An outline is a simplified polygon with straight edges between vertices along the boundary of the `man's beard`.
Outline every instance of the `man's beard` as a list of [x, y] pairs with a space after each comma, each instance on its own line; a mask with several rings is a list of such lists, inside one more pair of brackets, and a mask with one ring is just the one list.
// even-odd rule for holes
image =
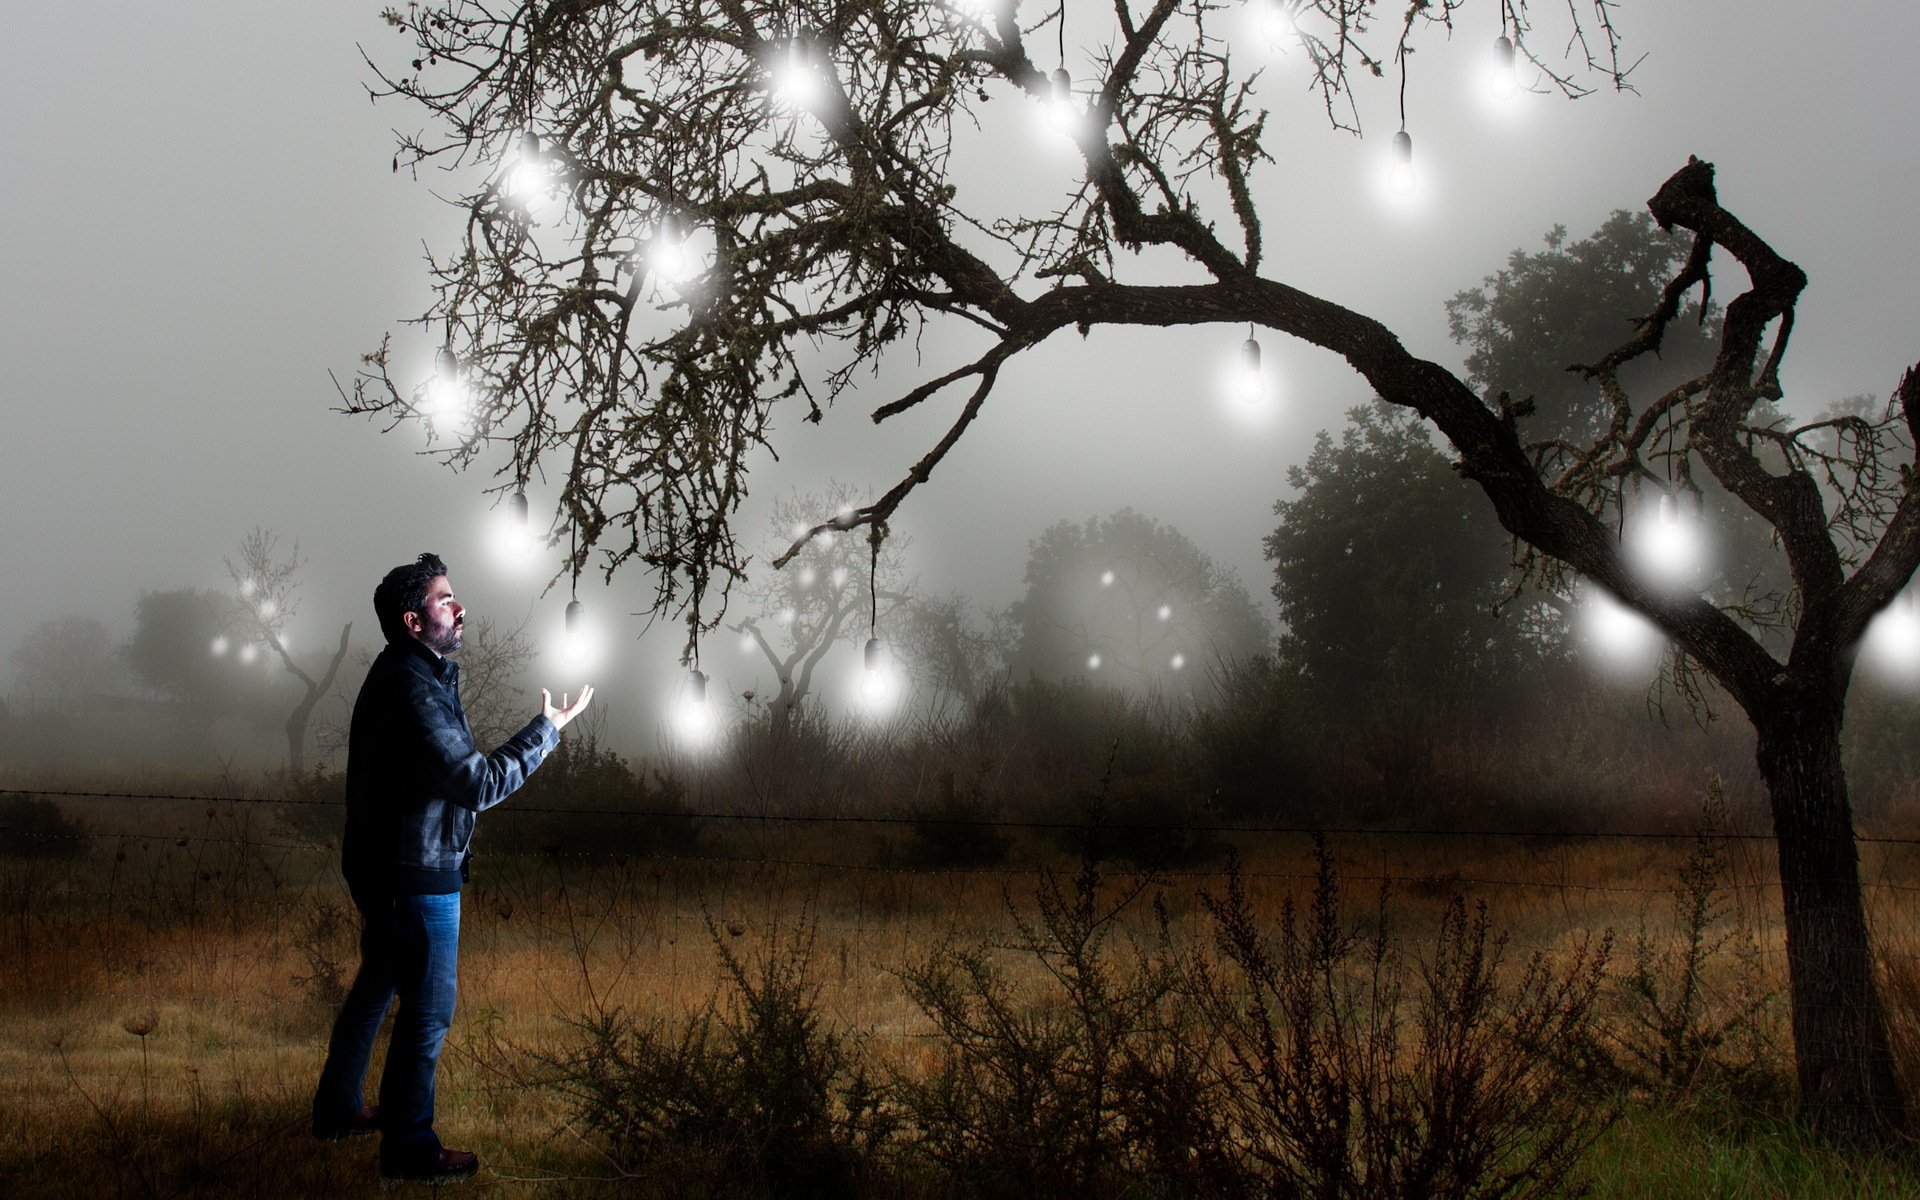
[[450, 654], [460, 649], [464, 645], [461, 637], [462, 629], [458, 622], [442, 626], [430, 627], [420, 639], [433, 651], [443, 656]]

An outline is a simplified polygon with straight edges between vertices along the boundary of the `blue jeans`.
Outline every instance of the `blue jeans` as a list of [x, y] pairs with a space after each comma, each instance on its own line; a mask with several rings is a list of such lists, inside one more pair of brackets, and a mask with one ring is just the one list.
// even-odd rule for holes
[[436, 1063], [456, 1005], [460, 894], [384, 896], [354, 892], [354, 900], [362, 915], [361, 964], [333, 1027], [327, 1057], [312, 1104], [315, 1131], [343, 1128], [364, 1104], [363, 1089], [375, 1038], [393, 996], [400, 999], [379, 1090], [382, 1164], [402, 1166], [434, 1160], [441, 1146], [433, 1129]]

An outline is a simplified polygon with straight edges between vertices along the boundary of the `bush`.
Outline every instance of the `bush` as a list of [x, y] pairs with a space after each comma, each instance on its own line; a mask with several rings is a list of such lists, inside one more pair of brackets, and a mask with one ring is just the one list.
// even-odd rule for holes
[[1112, 946], [1117, 919], [1141, 898], [1152, 881], [1138, 878], [1110, 897], [1097, 860], [1089, 856], [1070, 883], [1044, 872], [1037, 894], [1037, 921], [1012, 913], [1017, 935], [1010, 950], [1041, 965], [1052, 985], [1039, 997], [1019, 994], [991, 948], [946, 943], [901, 974], [908, 991], [942, 1037], [938, 1063], [928, 1078], [901, 1077], [896, 1085], [914, 1124], [913, 1154], [924, 1159], [951, 1190], [974, 1196], [1091, 1196], [1128, 1192], [1230, 1196], [1245, 1191], [1204, 1073], [1205, 1042], [1182, 998], [1163, 913], [1157, 943], [1121, 956]]
[[658, 1017], [642, 1022], [622, 1008], [601, 1008], [577, 1023], [578, 1045], [558, 1062], [557, 1087], [572, 1099], [577, 1115], [621, 1169], [654, 1178], [664, 1194], [739, 1193], [781, 1196], [843, 1196], [866, 1185], [891, 1130], [878, 1094], [840, 1035], [825, 1027], [811, 973], [814, 927], [803, 923], [786, 940], [776, 935], [752, 963], [738, 955], [710, 920], [708, 928], [728, 982], [724, 1005], [718, 995], [677, 1030]]
[[69, 816], [54, 800], [30, 796], [0, 797], [0, 854], [15, 858], [58, 859], [76, 858], [85, 854], [88, 846], [88, 830], [82, 822]]
[[1631, 966], [1615, 986], [1615, 998], [1622, 1015], [1608, 1061], [1615, 1083], [1659, 1101], [1689, 1100], [1706, 1091], [1731, 1097], [1784, 1099], [1790, 1087], [1778, 1071], [1763, 1065], [1771, 1058], [1762, 1024], [1778, 996], [1763, 986], [1759, 949], [1752, 929], [1732, 919], [1737, 915], [1727, 894], [1726, 806], [1716, 779], [1704, 797], [1693, 846], [1674, 883], [1672, 925], [1658, 935], [1643, 927], [1635, 939]]
[[907, 859], [911, 865], [924, 868], [977, 867], [1004, 862], [1011, 848], [1012, 840], [1003, 829], [991, 823], [998, 813], [981, 780], [972, 779], [963, 787], [957, 783], [954, 769], [943, 769], [938, 776], [936, 799], [918, 810], [910, 820]]
[[1320, 841], [1313, 899], [1304, 914], [1288, 899], [1271, 934], [1257, 923], [1238, 871], [1230, 873], [1224, 895], [1201, 897], [1213, 920], [1219, 963], [1196, 959], [1193, 982], [1226, 1055], [1219, 1069], [1225, 1121], [1266, 1194], [1393, 1198], [1544, 1197], [1559, 1194], [1580, 1156], [1611, 1120], [1611, 1113], [1571, 1087], [1559, 1048], [1589, 1039], [1609, 946], [1582, 948], [1561, 971], [1536, 951], [1513, 979], [1503, 978], [1504, 938], [1492, 935], [1484, 905], [1471, 909], [1457, 896], [1445, 909], [1430, 956], [1417, 960], [1395, 945], [1382, 907], [1371, 931], [1346, 924], [1331, 856]]

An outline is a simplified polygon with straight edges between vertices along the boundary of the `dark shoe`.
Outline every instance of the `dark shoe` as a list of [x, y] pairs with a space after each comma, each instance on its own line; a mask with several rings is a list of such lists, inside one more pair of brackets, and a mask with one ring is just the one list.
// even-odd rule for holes
[[379, 1132], [378, 1117], [378, 1105], [364, 1105], [343, 1125], [322, 1125], [317, 1122], [312, 1126], [313, 1137], [323, 1141], [338, 1141], [352, 1137], [369, 1135]]
[[383, 1162], [380, 1168], [380, 1177], [385, 1182], [413, 1181], [426, 1183], [433, 1186], [462, 1182], [472, 1177], [479, 1168], [479, 1157], [471, 1152], [441, 1148], [434, 1159], [403, 1167], [391, 1166]]

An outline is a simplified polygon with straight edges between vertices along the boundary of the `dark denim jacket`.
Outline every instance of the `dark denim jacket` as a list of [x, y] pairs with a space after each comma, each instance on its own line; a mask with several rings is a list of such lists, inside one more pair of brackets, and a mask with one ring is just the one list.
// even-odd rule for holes
[[476, 813], [501, 802], [521, 786], [558, 742], [559, 732], [548, 718], [539, 715], [488, 755], [475, 746], [458, 693], [459, 667], [415, 641], [387, 645], [373, 661], [355, 704], [351, 721], [346, 786], [348, 815], [342, 855], [343, 874], [356, 893], [428, 894], [458, 891], [464, 879]]

